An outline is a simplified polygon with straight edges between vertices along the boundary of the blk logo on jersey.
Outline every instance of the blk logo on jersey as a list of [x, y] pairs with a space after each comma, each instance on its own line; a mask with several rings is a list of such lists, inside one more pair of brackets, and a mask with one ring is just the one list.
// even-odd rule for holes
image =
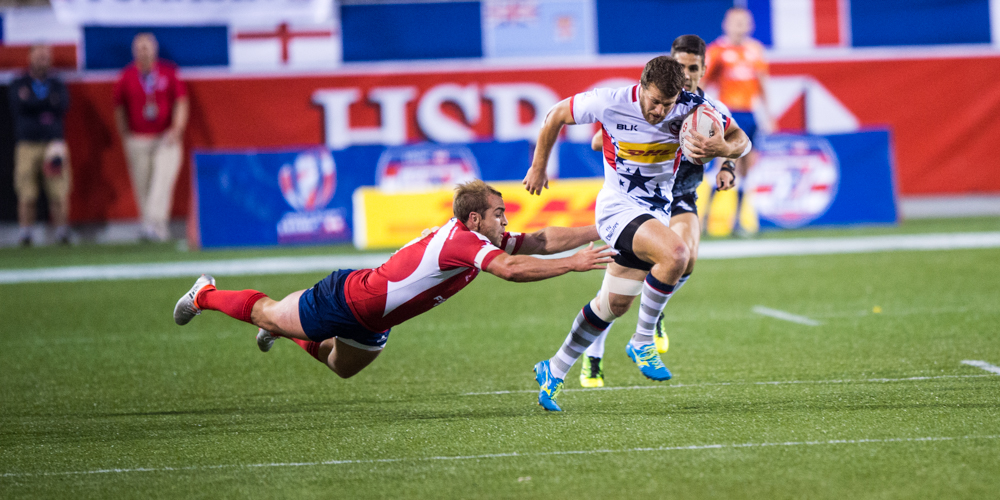
[[626, 124], [616, 124], [616, 126], [617, 130], [624, 131], [637, 131], [637, 125], [635, 124], [630, 125]]

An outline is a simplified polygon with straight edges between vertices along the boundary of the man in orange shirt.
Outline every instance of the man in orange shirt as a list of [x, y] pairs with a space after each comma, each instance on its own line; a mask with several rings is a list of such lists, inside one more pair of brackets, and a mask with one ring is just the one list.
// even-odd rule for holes
[[[707, 63], [705, 76], [702, 81], [705, 88], [716, 86], [719, 100], [730, 109], [733, 119], [737, 121], [750, 139], [756, 141], [757, 124], [753, 112], [756, 107], [763, 115], [762, 134], [775, 130], [775, 125], [767, 109], [766, 88], [768, 76], [768, 65], [764, 57], [764, 48], [762, 44], [749, 36], [754, 28], [752, 15], [747, 9], [735, 7], [728, 10], [722, 24], [724, 35], [708, 45], [706, 55]], [[755, 150], [737, 161], [737, 177], [743, 180], [758, 158]], [[737, 184], [738, 201], [735, 233], [740, 234], [739, 217], [744, 191], [743, 182]]]

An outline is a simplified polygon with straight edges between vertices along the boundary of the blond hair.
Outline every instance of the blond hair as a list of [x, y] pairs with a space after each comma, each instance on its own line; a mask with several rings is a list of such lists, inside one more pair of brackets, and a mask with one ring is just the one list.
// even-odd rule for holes
[[475, 212], [485, 216], [485, 212], [489, 209], [489, 195], [491, 194], [502, 197], [501, 193], [483, 181], [481, 180], [474, 180], [456, 186], [453, 207], [454, 216], [463, 223], [467, 222], [471, 213]]

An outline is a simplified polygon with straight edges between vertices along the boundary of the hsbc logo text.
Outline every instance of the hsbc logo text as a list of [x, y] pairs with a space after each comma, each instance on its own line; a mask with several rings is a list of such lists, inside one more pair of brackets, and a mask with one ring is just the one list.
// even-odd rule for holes
[[[371, 87], [364, 96], [358, 87], [319, 89], [313, 92], [312, 101], [323, 109], [324, 141], [331, 149], [338, 150], [357, 145], [399, 145], [407, 143], [414, 133], [407, 128], [412, 121], [407, 114], [416, 102], [415, 120], [420, 131], [431, 141], [442, 143], [467, 143], [490, 138], [477, 135], [472, 126], [481, 123], [484, 105], [492, 104], [492, 140], [503, 141], [535, 140], [547, 113], [561, 98], [551, 87], [535, 82], [458, 85], [454, 83], [443, 83], [429, 88], [421, 95], [415, 86]], [[351, 126], [350, 107], [363, 98], [378, 107], [379, 125], [374, 127]], [[594, 129], [590, 124], [566, 127], [567, 139], [573, 142], [589, 143]], [[457, 107], [461, 115], [460, 120], [443, 110], [445, 104]], [[524, 104], [533, 109], [533, 118], [526, 122], [521, 118]]]

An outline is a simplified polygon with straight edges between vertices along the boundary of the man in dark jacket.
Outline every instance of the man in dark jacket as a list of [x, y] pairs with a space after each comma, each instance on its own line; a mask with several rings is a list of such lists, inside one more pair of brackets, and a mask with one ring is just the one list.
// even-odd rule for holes
[[36, 45], [30, 50], [28, 72], [11, 83], [9, 98], [14, 121], [16, 142], [15, 155], [14, 184], [18, 200], [19, 240], [21, 245], [26, 246], [31, 244], [33, 226], [37, 216], [37, 202], [40, 184], [44, 185], [57, 241], [69, 244], [68, 216], [68, 198], [70, 187], [70, 165], [65, 142], [63, 121], [69, 102], [66, 86], [51, 73], [52, 49], [45, 45]]

